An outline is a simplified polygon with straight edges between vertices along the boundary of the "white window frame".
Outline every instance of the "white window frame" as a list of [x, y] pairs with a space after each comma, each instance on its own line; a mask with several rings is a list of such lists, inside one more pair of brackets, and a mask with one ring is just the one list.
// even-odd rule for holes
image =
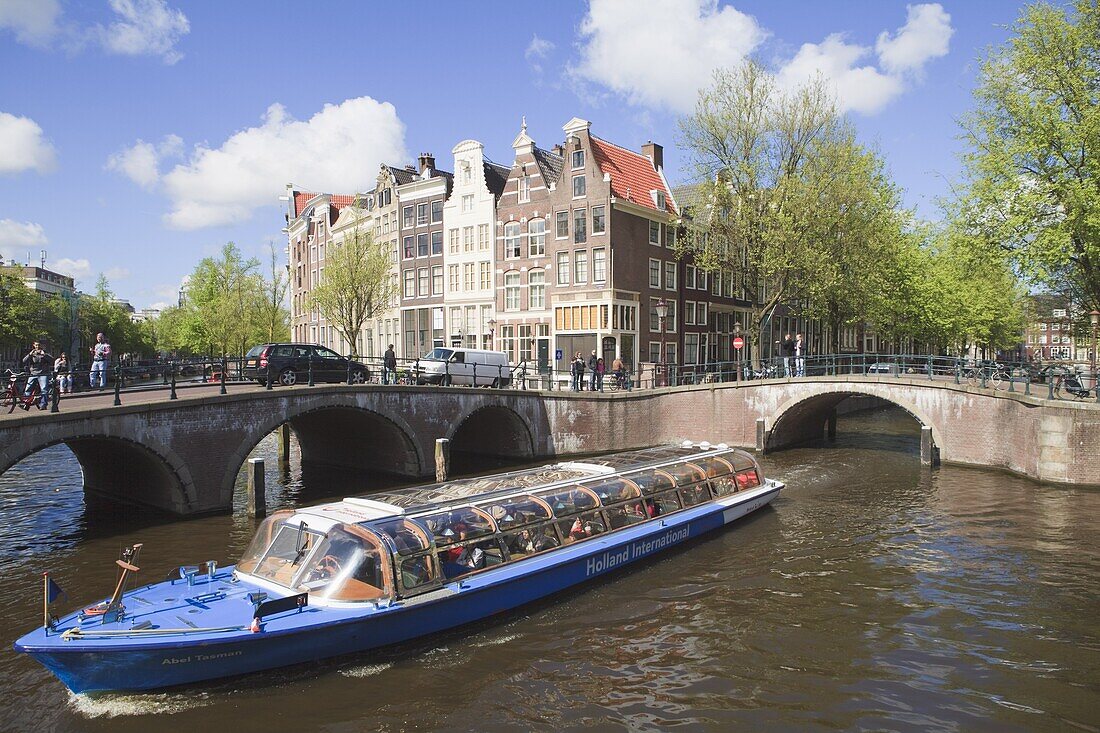
[[[586, 197], [587, 193], [587, 184], [585, 175], [572, 176], [572, 199], [581, 199]], [[578, 187], [578, 182], [581, 190], [579, 194], [577, 193]]]

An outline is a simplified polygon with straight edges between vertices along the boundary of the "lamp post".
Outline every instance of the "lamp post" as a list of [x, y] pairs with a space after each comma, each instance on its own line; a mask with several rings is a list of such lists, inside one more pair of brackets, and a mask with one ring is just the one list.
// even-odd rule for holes
[[666, 364], [665, 383], [666, 387], [668, 383], [667, 368], [667, 356], [666, 345], [664, 341], [665, 333], [665, 321], [668, 311], [668, 305], [663, 298], [659, 298], [655, 306], [659, 321], [660, 333], [660, 349], [659, 351], [660, 363]]
[[[741, 363], [742, 359], [742, 349], [736, 349], [736, 366], [735, 381], [739, 381], [742, 377], [742, 367]], [[740, 338], [742, 329], [741, 325], [739, 321], [735, 321], [733, 328], [734, 339]]]
[[489, 328], [490, 344], [490, 349], [495, 349], [495, 327], [497, 323], [492, 317], [487, 323]]
[[1092, 342], [1091, 347], [1091, 369], [1093, 377], [1093, 385], [1095, 391], [1100, 385], [1100, 381], [1098, 381], [1097, 368], [1097, 343], [1098, 329], [1100, 329], [1100, 310], [1092, 310], [1089, 315], [1090, 317]]

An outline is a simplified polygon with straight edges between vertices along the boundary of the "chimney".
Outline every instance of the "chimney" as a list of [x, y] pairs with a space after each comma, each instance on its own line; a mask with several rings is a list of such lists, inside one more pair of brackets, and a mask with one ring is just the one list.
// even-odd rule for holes
[[552, 152], [556, 155], [560, 157], [564, 155], [564, 150], [563, 146], [559, 143], [560, 144], [555, 144], [552, 148]]
[[642, 147], [642, 153], [651, 160], [655, 169], [659, 171], [663, 168], [663, 147], [651, 141], [647, 141]]
[[419, 164], [419, 172], [422, 174], [429, 169], [435, 170], [435, 159], [433, 154], [429, 153], [421, 153], [418, 158]]

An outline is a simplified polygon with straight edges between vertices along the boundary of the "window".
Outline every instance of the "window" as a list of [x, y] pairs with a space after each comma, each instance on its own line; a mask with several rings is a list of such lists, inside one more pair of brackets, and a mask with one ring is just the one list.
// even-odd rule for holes
[[449, 245], [448, 250], [450, 254], [458, 254], [459, 250], [459, 231], [457, 228], [449, 229]]
[[530, 202], [530, 186], [531, 180], [529, 176], [523, 175], [518, 180], [518, 201], [521, 203]]
[[1051, 330], [1054, 331], [1059, 331], [1060, 329], [1061, 324], [1059, 323], [1052, 323], [1051, 326]]
[[559, 252], [557, 255], [557, 285], [566, 285], [570, 284], [570, 257], [568, 252]]
[[441, 229], [440, 231], [431, 232], [431, 253], [434, 255], [441, 255], [443, 252], [443, 233]]
[[504, 302], [506, 311], [518, 311], [520, 308], [520, 274], [517, 270], [505, 273], [504, 283], [505, 281], [505, 298]]
[[490, 245], [489, 234], [489, 224], [478, 224], [478, 247], [479, 251], [483, 251], [488, 250]]
[[459, 307], [451, 307], [451, 333], [457, 336], [463, 330], [462, 311]]
[[448, 265], [448, 286], [450, 291], [455, 292], [459, 292], [459, 269], [457, 264]]
[[464, 163], [462, 170], [462, 183], [468, 184], [472, 182], [472, 169], [469, 163]]
[[691, 301], [685, 301], [685, 325], [695, 325], [695, 302]]
[[418, 296], [427, 296], [429, 293], [428, 289], [429, 287], [429, 272], [428, 268], [419, 268], [417, 271]]
[[673, 249], [676, 245], [676, 238], [677, 234], [675, 226], [668, 226], [666, 229], [666, 248]]
[[413, 258], [415, 255], [412, 236], [407, 236], [403, 238], [404, 258]]
[[571, 168], [576, 169], [583, 168], [585, 163], [585, 155], [584, 150], [577, 150], [572, 153], [571, 160]]
[[572, 182], [573, 198], [580, 198], [586, 196], [586, 178], [583, 174], [572, 178]]
[[733, 292], [734, 274], [732, 270], [725, 270], [723, 278], [721, 292], [724, 297], [733, 297]]
[[475, 282], [475, 270], [474, 263], [463, 263], [463, 275], [464, 289], [468, 292], [474, 290]]
[[707, 273], [702, 270], [698, 270], [696, 277], [696, 286], [698, 290], [706, 291], [707, 287]]
[[444, 286], [443, 268], [440, 264], [432, 267], [432, 291], [433, 295], [442, 295]]
[[427, 233], [417, 234], [417, 257], [426, 257], [429, 253], [429, 236]]
[[649, 345], [649, 361], [653, 363], [661, 363], [661, 342], [651, 341]]
[[463, 251], [468, 253], [474, 251], [474, 226], [468, 226], [463, 228]]
[[574, 243], [584, 243], [586, 240], [586, 229], [587, 213], [586, 209], [579, 209], [574, 212], [573, 218], [574, 234]]
[[605, 206], [592, 206], [592, 232], [594, 235], [606, 233]]
[[587, 270], [588, 260], [588, 254], [586, 250], [577, 250], [574, 254], [574, 283], [579, 284], [587, 283], [588, 274]]
[[409, 298], [415, 297], [415, 273], [413, 269], [403, 270], [403, 289], [404, 297]]
[[428, 205], [426, 202], [417, 204], [417, 225], [428, 225]]
[[536, 309], [541, 309], [545, 307], [545, 271], [541, 269], [532, 269], [528, 274], [529, 295], [528, 300], [528, 308], [533, 310]]
[[461, 211], [464, 213], [468, 213], [473, 211], [474, 205], [474, 196], [471, 194], [467, 195], [463, 195], [461, 199]]
[[[695, 320], [698, 325], [707, 326], [709, 317], [708, 308], [708, 302], [698, 302], [696, 308], [696, 316]], [[685, 316], [686, 318], [686, 311]]]
[[665, 330], [669, 333], [675, 333], [677, 330], [677, 321], [676, 319], [677, 305], [676, 301], [666, 301], [668, 306], [668, 311], [666, 319], [666, 325]]
[[432, 223], [439, 223], [443, 221], [443, 201], [441, 200], [431, 202], [431, 219]]
[[528, 256], [533, 257], [540, 256], [545, 254], [545, 239], [546, 223], [544, 218], [537, 217], [529, 221], [528, 225], [529, 241], [529, 251]]
[[677, 266], [675, 262], [664, 262], [665, 276], [665, 289], [675, 291], [677, 288]]
[[407, 206], [403, 208], [403, 227], [410, 228], [414, 226], [414, 206]]
[[517, 222], [510, 222], [504, 225], [504, 246], [506, 258], [518, 258], [520, 255], [520, 224]]
[[656, 259], [649, 259], [649, 284], [651, 288], [659, 289], [661, 286], [661, 261]]
[[674, 342], [668, 342], [665, 346], [665, 351], [666, 363], [673, 364], [679, 363], [677, 357], [678, 345]]
[[664, 192], [659, 191], [655, 191], [654, 199], [656, 208], [662, 211], [666, 209], [666, 201]]
[[504, 325], [500, 327], [500, 349], [508, 355], [509, 361], [513, 359], [515, 343], [514, 332], [515, 328], [511, 325]]
[[603, 247], [593, 249], [593, 282], [598, 283], [606, 282], [607, 278], [606, 263], [606, 251]]
[[660, 237], [660, 224], [654, 221], [650, 221], [649, 226], [649, 240], [650, 244], [658, 246], [661, 244]]
[[685, 364], [694, 364], [699, 363], [699, 358], [700, 334], [696, 333], [685, 334]]
[[695, 289], [696, 271], [696, 267], [693, 265], [686, 265], [685, 270], [685, 283], [684, 285], [685, 289]]
[[492, 286], [491, 263], [482, 261], [484, 262], [479, 263], [480, 267], [480, 290], [490, 290]]
[[569, 234], [569, 212], [565, 211], [556, 213], [556, 237], [560, 239], [563, 238], [567, 238]]

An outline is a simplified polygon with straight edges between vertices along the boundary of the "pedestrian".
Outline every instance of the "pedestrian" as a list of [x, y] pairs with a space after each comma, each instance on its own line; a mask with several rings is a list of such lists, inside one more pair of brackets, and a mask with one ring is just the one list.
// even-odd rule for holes
[[596, 384], [598, 391], [603, 392], [603, 383], [606, 370], [606, 366], [603, 358], [598, 358], [596, 364], [596, 369], [595, 374], [596, 380]]
[[89, 376], [89, 385], [91, 389], [97, 387], [102, 390], [106, 387], [106, 375], [112, 352], [104, 333], [100, 332], [96, 336], [96, 344], [89, 349], [92, 356], [92, 364]]
[[795, 346], [791, 333], [787, 333], [785, 336], [781, 345], [781, 349], [783, 356], [784, 376], [789, 378], [795, 375], [792, 368], [794, 366]]
[[580, 391], [583, 389], [585, 365], [581, 352], [577, 351], [571, 365], [572, 386], [571, 387], [572, 391]]
[[621, 388], [625, 387], [624, 372], [624, 363], [621, 357], [616, 357], [612, 364], [612, 368], [613, 376], [616, 381], [617, 386]]
[[591, 372], [589, 383], [589, 391], [596, 391], [596, 369], [598, 358], [596, 349], [593, 349], [587, 363], [588, 370]]
[[62, 352], [54, 363], [54, 372], [56, 376], [57, 388], [60, 394], [67, 394], [72, 392], [72, 376], [70, 364], [66, 353]]
[[793, 343], [796, 376], [801, 377], [805, 377], [805, 368], [806, 346], [801, 333], [797, 333]]
[[[32, 394], [34, 385], [38, 384], [39, 394], [38, 405], [40, 409], [45, 409], [47, 402], [47, 393], [50, 377], [49, 370], [54, 358], [41, 348], [40, 342], [35, 340], [32, 349], [22, 360], [23, 367], [29, 372], [24, 394], [28, 397]], [[29, 410], [29, 404], [25, 403], [22, 406], [24, 410]]]
[[396, 373], [397, 362], [393, 344], [389, 344], [383, 358], [383, 366], [382, 381], [383, 385], [392, 383], [396, 384], [397, 380]]

